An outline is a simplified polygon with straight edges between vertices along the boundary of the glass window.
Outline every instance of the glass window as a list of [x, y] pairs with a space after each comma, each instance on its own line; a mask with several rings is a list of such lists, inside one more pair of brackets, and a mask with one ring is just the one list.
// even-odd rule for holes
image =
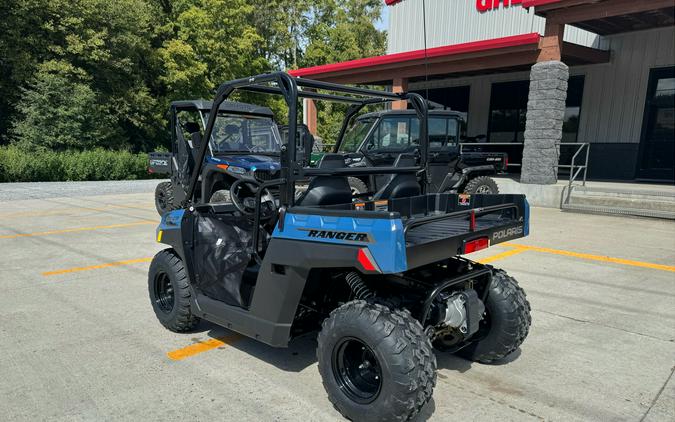
[[489, 142], [496, 142], [505, 143], [509, 142], [520, 143], [524, 142], [524, 136], [529, 88], [529, 81], [516, 81], [515, 82], [495, 83], [492, 85], [489, 122], [489, 131], [488, 138]]
[[[515, 81], [517, 82], [496, 83], [492, 85], [489, 124], [489, 142], [505, 142], [522, 143], [524, 139], [524, 134], [526, 123], [526, 116], [529, 91], [529, 81]], [[562, 142], [576, 142], [578, 133], [584, 82], [584, 76], [574, 76], [569, 79], [565, 113], [563, 124], [563, 137]]]
[[367, 145], [368, 150], [383, 150], [402, 151], [415, 146], [419, 145], [419, 123], [418, 119], [405, 116], [396, 116], [392, 117], [386, 117], [381, 120], [377, 128], [371, 137]]
[[368, 132], [376, 120], [375, 118], [362, 118], [356, 120], [349, 129], [345, 133], [340, 147], [339, 152], [344, 153], [351, 153], [356, 152], [364, 139], [367, 136]]
[[447, 144], [447, 119], [439, 118], [429, 118], [429, 125], [428, 129], [429, 139], [429, 144], [431, 148], [441, 148]]
[[465, 121], [467, 121], [468, 117], [470, 94], [470, 85], [466, 85], [462, 86], [428, 89], [428, 96], [426, 89], [411, 91], [421, 95], [431, 101], [442, 105], [453, 111], [459, 112]]
[[214, 125], [213, 133], [211, 139], [211, 148], [215, 153], [230, 152], [243, 152], [276, 153], [280, 152], [280, 136], [274, 122], [269, 118], [247, 117], [243, 116], [219, 114]]
[[563, 132], [562, 143], [573, 143], [577, 142], [582, 99], [584, 84], [584, 76], [574, 76], [569, 79], [565, 113], [563, 123]]
[[429, 136], [430, 148], [438, 150], [446, 147], [455, 145], [457, 143], [458, 135], [458, 122], [456, 118], [438, 117], [433, 118], [429, 118], [429, 126], [428, 130]]

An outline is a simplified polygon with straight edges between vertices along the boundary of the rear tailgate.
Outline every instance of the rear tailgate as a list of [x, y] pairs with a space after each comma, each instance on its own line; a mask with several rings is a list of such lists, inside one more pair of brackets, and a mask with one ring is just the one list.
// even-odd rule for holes
[[471, 252], [476, 245], [480, 249], [511, 240], [527, 236], [529, 229], [529, 207], [524, 195], [463, 195], [441, 194], [437, 197], [435, 206], [430, 206], [424, 214], [416, 214], [404, 221], [407, 263], [409, 269], [436, 262], [455, 256]]

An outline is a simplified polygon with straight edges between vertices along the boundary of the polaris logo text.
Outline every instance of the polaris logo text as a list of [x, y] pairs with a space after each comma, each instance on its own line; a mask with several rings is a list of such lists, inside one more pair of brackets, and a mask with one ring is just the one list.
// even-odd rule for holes
[[312, 229], [303, 229], [308, 231], [308, 237], [311, 238], [332, 239], [349, 241], [358, 242], [371, 242], [368, 234], [366, 233], [345, 232], [339, 231], [313, 230]]
[[522, 235], [523, 231], [523, 226], [517, 226], [519, 227], [515, 227], [495, 232], [492, 236], [492, 240], [499, 240], [516, 236]]

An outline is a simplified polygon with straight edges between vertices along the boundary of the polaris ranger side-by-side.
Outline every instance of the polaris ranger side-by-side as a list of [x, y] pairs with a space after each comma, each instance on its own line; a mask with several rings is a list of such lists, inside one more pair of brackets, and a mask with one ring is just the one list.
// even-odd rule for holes
[[[206, 143], [208, 153], [205, 157], [205, 164], [201, 168], [200, 181], [195, 190], [204, 201], [217, 202], [229, 202], [233, 185], [237, 189], [247, 189], [247, 184], [234, 184], [239, 180], [254, 179], [267, 180], [278, 176], [279, 167], [280, 135], [272, 118], [272, 113], [269, 108], [249, 104], [226, 101], [219, 106], [213, 130]], [[155, 204], [159, 214], [178, 208], [185, 199], [190, 177], [195, 167], [198, 151], [202, 141], [202, 134], [212, 106], [211, 102], [199, 100], [172, 102], [170, 107], [172, 140], [170, 153], [155, 152], [150, 154], [150, 172], [170, 175], [170, 181], [158, 183], [155, 193]]]
[[[429, 110], [428, 133], [429, 138], [428, 157], [429, 180], [431, 192], [497, 194], [498, 190], [496, 182], [490, 177], [506, 170], [507, 154], [495, 152], [459, 152], [460, 128], [463, 121], [461, 114], [447, 110]], [[391, 166], [400, 154], [413, 154], [419, 156], [420, 123], [414, 110], [391, 110], [364, 114], [354, 119], [350, 126], [344, 127], [334, 151], [346, 155], [349, 167]], [[386, 181], [387, 175], [350, 178], [350, 184], [355, 193], [376, 192]], [[359, 109], [353, 106], [348, 115], [355, 116]]]
[[[305, 147], [302, 156], [292, 139], [280, 147], [280, 178], [266, 181], [246, 179], [247, 190], [233, 191], [232, 203], [209, 203], [196, 193], [209, 145], [202, 143], [196, 156], [183, 208], [163, 214], [156, 239], [170, 247], [156, 254], [149, 268], [148, 285], [151, 304], [159, 321], [168, 329], [178, 332], [191, 331], [202, 318], [274, 347], [285, 347], [294, 336], [319, 329], [316, 360], [329, 399], [344, 416], [355, 421], [399, 421], [412, 419], [431, 398], [436, 381], [436, 359], [434, 349], [443, 353], [456, 353], [478, 362], [495, 362], [515, 352], [527, 336], [531, 321], [529, 304], [517, 281], [502, 271], [460, 256], [529, 234], [529, 208], [524, 195], [467, 195], [429, 192], [427, 150], [427, 104], [417, 93], [395, 94], [296, 78], [280, 72], [230, 81], [219, 87], [204, 133], [208, 140], [216, 127], [218, 107], [236, 90], [281, 95], [288, 106], [288, 133], [297, 134], [298, 103], [301, 98], [344, 102], [358, 105], [405, 100], [411, 102], [420, 123], [420, 158], [402, 153], [391, 166], [348, 168], [342, 154], [326, 154], [315, 167], [306, 166], [312, 148]], [[392, 175], [371, 201], [355, 201], [346, 178], [381, 174]], [[306, 192], [296, 196], [296, 183], [310, 179]], [[278, 201], [269, 191], [277, 187]]]

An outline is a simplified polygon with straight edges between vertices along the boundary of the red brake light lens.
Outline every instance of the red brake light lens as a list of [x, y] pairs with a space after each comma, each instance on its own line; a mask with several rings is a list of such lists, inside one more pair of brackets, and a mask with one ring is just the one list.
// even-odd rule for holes
[[467, 254], [479, 251], [485, 249], [489, 247], [489, 237], [483, 237], [469, 241], [464, 244], [464, 249], [463, 254]]
[[371, 260], [371, 259], [365, 251], [364, 249], [359, 249], [357, 258], [359, 263], [360, 263], [364, 270], [369, 271], [376, 271], [376, 268], [374, 264]]

